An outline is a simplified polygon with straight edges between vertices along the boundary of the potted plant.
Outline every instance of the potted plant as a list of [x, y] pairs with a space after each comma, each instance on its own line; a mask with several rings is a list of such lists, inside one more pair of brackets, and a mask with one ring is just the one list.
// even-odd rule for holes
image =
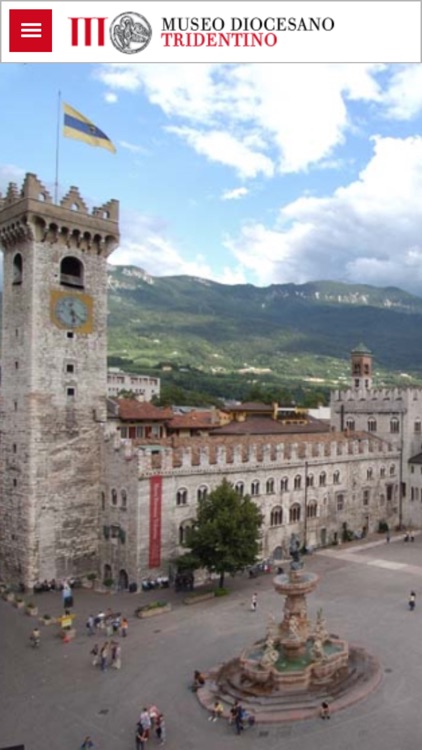
[[19, 609], [23, 608], [25, 603], [24, 602], [23, 598], [21, 596], [17, 595], [16, 597], [15, 595], [14, 606]]
[[45, 614], [40, 618], [40, 622], [44, 624], [45, 625], [49, 625], [53, 624], [55, 620], [49, 614]]
[[5, 594], [4, 597], [6, 601], [11, 602], [13, 603], [15, 599], [15, 593], [9, 589], [8, 589]]
[[32, 616], [37, 616], [38, 614], [38, 607], [32, 602], [28, 602], [26, 606], [26, 611], [27, 615]]
[[156, 601], [139, 607], [135, 610], [135, 614], [138, 618], [143, 619], [156, 616], [168, 612], [172, 610], [171, 604], [166, 602], [160, 601]]
[[106, 588], [109, 594], [110, 592], [111, 594], [111, 589], [114, 583], [114, 579], [112, 578], [106, 578], [105, 580], [104, 578], [103, 584]]

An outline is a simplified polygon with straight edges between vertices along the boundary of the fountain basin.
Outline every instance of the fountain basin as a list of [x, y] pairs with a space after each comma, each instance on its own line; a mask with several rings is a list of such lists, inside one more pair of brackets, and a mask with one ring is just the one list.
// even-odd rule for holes
[[251, 648], [244, 649], [239, 658], [239, 670], [248, 680], [251, 684], [248, 689], [250, 694], [254, 694], [256, 687], [259, 694], [263, 685], [270, 685], [272, 690], [280, 691], [287, 690], [308, 690], [317, 685], [321, 685], [332, 680], [333, 676], [340, 671], [348, 668], [349, 651], [348, 642], [338, 639], [328, 641], [324, 646], [324, 659], [320, 661], [313, 661], [311, 654], [314, 639], [309, 639], [305, 644], [301, 644], [302, 652], [298, 652], [295, 659], [292, 659], [285, 642], [276, 648], [280, 654], [278, 661], [273, 665], [264, 667], [259, 663], [264, 653], [265, 641], [258, 642]]
[[312, 573], [300, 571], [290, 572], [290, 575], [282, 574], [275, 577], [273, 581], [273, 584], [277, 592], [286, 596], [293, 594], [304, 596], [314, 591], [319, 581], [319, 575]]

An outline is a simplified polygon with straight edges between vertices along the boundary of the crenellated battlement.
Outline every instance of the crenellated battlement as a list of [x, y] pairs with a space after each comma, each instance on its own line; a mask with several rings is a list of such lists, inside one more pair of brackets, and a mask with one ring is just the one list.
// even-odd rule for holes
[[5, 195], [0, 197], [0, 244], [6, 248], [13, 246], [25, 239], [41, 242], [47, 241], [68, 247], [76, 247], [86, 251], [92, 250], [98, 254], [107, 256], [119, 245], [119, 201], [112, 199], [90, 211], [76, 186], [72, 186], [58, 204], [54, 203], [50, 193], [35, 174], [26, 173], [21, 190], [15, 183], [10, 183]]
[[356, 389], [338, 390], [333, 391], [331, 397], [331, 407], [334, 412], [338, 412], [342, 409], [359, 413], [366, 413], [375, 412], [379, 413], [400, 412], [405, 412], [410, 401], [422, 400], [422, 388], [418, 386], [397, 387], [387, 388]]
[[210, 471], [223, 472], [264, 468], [271, 469], [304, 465], [305, 460], [309, 465], [317, 465], [344, 460], [352, 459], [357, 456], [370, 458], [385, 457], [395, 458], [398, 454], [398, 449], [394, 444], [361, 434], [349, 437], [341, 436], [336, 439], [320, 441], [242, 443], [220, 444], [213, 439], [206, 443], [176, 446], [164, 445], [158, 451], [147, 445], [139, 446], [136, 441], [121, 438], [115, 433], [113, 446], [116, 451], [121, 451], [126, 460], [137, 460], [140, 475], [154, 473], [167, 474]]

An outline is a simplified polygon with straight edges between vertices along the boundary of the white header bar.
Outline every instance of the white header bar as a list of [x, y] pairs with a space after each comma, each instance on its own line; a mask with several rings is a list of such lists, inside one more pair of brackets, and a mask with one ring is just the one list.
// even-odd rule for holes
[[49, 2], [1, 0], [1, 62], [47, 62], [86, 63], [115, 62], [159, 63], [316, 62], [421, 62], [421, 3], [417, 0], [363, 0], [284, 2], [268, 0], [237, 2], [216, 0], [196, 2], [161, 2], [156, 0], [147, 2], [94, 2], [59, 0]]

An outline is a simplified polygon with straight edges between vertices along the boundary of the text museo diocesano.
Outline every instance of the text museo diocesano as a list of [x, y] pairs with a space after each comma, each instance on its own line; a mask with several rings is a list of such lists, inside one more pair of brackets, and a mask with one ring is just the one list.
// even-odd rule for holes
[[164, 46], [249, 46], [275, 46], [278, 40], [275, 32], [304, 31], [333, 31], [335, 23], [331, 17], [310, 17], [306, 18], [286, 17], [268, 17], [264, 18], [254, 17], [232, 17], [227, 24], [222, 17], [211, 18], [207, 17], [172, 17], [162, 19], [163, 24], [161, 36], [164, 41]]

